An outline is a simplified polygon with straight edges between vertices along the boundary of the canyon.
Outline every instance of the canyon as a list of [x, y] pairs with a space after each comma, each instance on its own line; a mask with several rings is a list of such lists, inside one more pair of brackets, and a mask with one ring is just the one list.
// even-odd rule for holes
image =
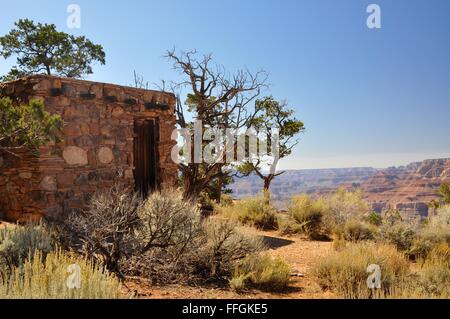
[[[381, 169], [377, 169], [369, 167], [324, 169], [289, 170], [272, 181], [271, 189], [272, 197], [275, 205], [280, 208], [285, 208], [292, 195], [304, 193], [312, 195], [326, 194], [335, 190], [340, 186], [350, 190], [362, 189], [365, 198], [372, 206], [373, 211], [380, 212], [387, 209], [399, 209], [407, 219], [414, 219], [427, 216], [430, 212], [428, 205], [430, 201], [437, 198], [436, 191], [441, 184], [450, 182], [450, 158], [432, 159], [412, 163], [408, 165]], [[230, 187], [235, 198], [241, 198], [259, 193], [262, 188], [262, 182], [259, 177], [252, 175], [246, 178], [236, 179], [234, 184]]]

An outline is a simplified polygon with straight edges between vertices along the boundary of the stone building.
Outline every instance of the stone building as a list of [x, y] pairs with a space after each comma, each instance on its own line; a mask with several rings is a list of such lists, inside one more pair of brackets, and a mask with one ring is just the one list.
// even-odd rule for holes
[[177, 166], [171, 159], [171, 150], [175, 142], [170, 138], [175, 125], [175, 97], [168, 93], [120, 86], [111, 84], [91, 82], [82, 80], [37, 75], [10, 82], [0, 84], [0, 97], [8, 96], [16, 103], [25, 103], [32, 99], [40, 99], [44, 102], [46, 111], [60, 115], [64, 121], [61, 143], [43, 146], [37, 158], [23, 149], [18, 159], [9, 155], [0, 154], [0, 217], [12, 221], [46, 216], [57, 217], [69, 212], [83, 210], [94, 192], [113, 186], [116, 182], [122, 182], [144, 193], [153, 189], [174, 186], [177, 175]]

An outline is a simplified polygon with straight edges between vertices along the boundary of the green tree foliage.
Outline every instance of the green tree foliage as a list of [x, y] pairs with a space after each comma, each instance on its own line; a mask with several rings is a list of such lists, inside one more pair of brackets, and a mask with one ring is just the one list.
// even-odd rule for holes
[[16, 151], [22, 148], [28, 148], [32, 153], [37, 153], [40, 146], [52, 140], [58, 141], [57, 133], [62, 127], [63, 122], [59, 115], [52, 115], [45, 111], [43, 102], [37, 100], [33, 100], [27, 104], [15, 106], [10, 98], [0, 98], [0, 153], [8, 153], [17, 156]]
[[437, 200], [432, 200], [430, 203], [430, 207], [437, 209], [438, 208], [442, 206], [450, 204], [450, 183], [443, 183], [439, 188], [436, 193], [439, 197], [439, 199]]
[[[254, 173], [264, 181], [264, 190], [267, 195], [271, 183], [274, 178], [284, 172], [276, 172], [276, 168], [279, 160], [290, 155], [293, 149], [298, 143], [298, 139], [294, 138], [299, 134], [305, 130], [304, 123], [294, 117], [294, 110], [289, 107], [286, 102], [281, 102], [276, 100], [271, 96], [255, 101], [255, 116], [249, 121], [249, 125], [258, 131], [268, 132], [268, 139], [269, 147], [272, 139], [271, 132], [272, 127], [278, 129], [278, 137], [279, 147], [278, 156], [269, 159], [270, 164], [261, 156], [252, 159], [238, 166], [238, 171], [245, 176]], [[269, 174], [263, 174], [262, 170], [265, 164], [270, 168]]]
[[105, 64], [105, 54], [101, 45], [95, 44], [83, 36], [78, 37], [62, 32], [57, 31], [55, 24], [43, 24], [39, 23], [35, 24], [32, 20], [25, 19], [21, 19], [15, 23], [15, 27], [7, 34], [0, 38], [0, 55], [6, 59], [14, 55], [17, 56], [17, 65], [13, 67], [7, 75], [2, 78], [3, 81], [13, 80], [27, 75], [44, 73], [50, 75], [52, 74], [60, 76], [79, 78], [86, 74], [93, 74], [91, 64], [96, 61]]

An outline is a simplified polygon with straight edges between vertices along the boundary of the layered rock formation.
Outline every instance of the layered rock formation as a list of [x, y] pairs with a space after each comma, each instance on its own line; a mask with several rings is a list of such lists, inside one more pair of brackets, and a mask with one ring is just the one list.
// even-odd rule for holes
[[379, 211], [388, 208], [398, 209], [402, 211], [411, 218], [417, 215], [428, 216], [428, 203], [432, 200], [437, 198], [436, 193], [437, 188], [443, 183], [450, 182], [450, 159], [435, 159], [413, 163], [403, 167], [395, 167], [380, 171], [368, 180], [361, 184], [361, 188], [364, 192], [368, 201], [372, 203], [374, 210]]
[[[372, 205], [374, 211], [380, 212], [388, 208], [399, 209], [407, 219], [414, 219], [420, 216], [427, 216], [429, 212], [428, 204], [432, 200], [437, 198], [436, 191], [441, 184], [450, 181], [450, 159], [434, 159], [412, 163], [406, 166], [392, 167], [381, 170], [370, 168], [321, 169], [309, 170], [300, 170], [288, 171], [274, 180], [271, 190], [274, 199], [278, 204], [287, 202], [292, 195], [301, 193], [316, 194], [325, 194], [341, 186], [350, 189], [362, 189], [366, 198]], [[251, 176], [246, 179], [237, 180], [232, 188], [236, 197], [242, 197], [255, 194], [261, 191], [263, 182], [256, 176]]]

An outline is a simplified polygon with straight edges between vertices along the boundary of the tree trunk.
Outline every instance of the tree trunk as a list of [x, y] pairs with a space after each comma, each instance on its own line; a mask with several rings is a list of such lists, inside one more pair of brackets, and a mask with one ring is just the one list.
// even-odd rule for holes
[[197, 181], [185, 176], [184, 179], [184, 192], [183, 196], [186, 200], [190, 200], [195, 201], [197, 200], [203, 188], [200, 184], [195, 182]]
[[269, 191], [270, 185], [274, 177], [274, 174], [270, 174], [264, 177], [264, 185], [263, 192], [266, 204], [269, 205], [270, 203], [270, 189]]

